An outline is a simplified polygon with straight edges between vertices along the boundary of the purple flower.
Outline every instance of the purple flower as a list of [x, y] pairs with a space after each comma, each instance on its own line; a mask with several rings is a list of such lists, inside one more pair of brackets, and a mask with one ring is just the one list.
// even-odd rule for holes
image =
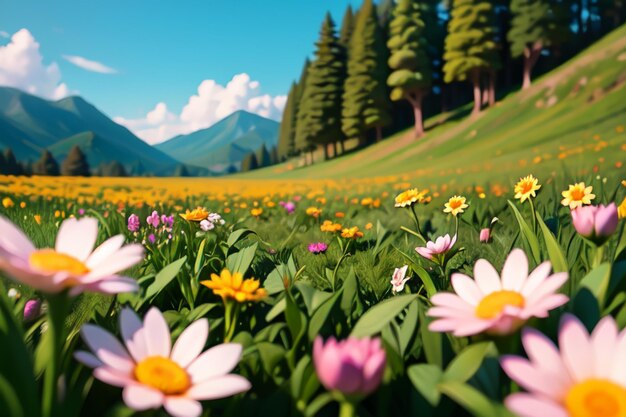
[[85, 214], [85, 209], [81, 208], [78, 210], [78, 214], [82, 216], [83, 215]]
[[313, 348], [313, 359], [316, 372], [321, 382], [328, 391], [337, 391], [345, 395], [364, 397], [377, 389], [381, 382], [386, 364], [386, 352], [381, 346], [380, 338], [371, 338], [357, 339], [352, 337], [342, 341], [338, 341], [331, 336], [325, 344], [319, 335], [315, 340]]
[[155, 211], [157, 210], [153, 211], [151, 215], [147, 217], [146, 222], [147, 220], [147, 223], [155, 228], [156, 228], [159, 226], [160, 222], [160, 217], [157, 211]]
[[156, 236], [155, 235], [151, 233], [148, 237], [148, 241], [152, 244], [154, 244], [156, 240]]
[[127, 227], [130, 232], [138, 232], [141, 226], [139, 217], [135, 214], [131, 214], [128, 219], [128, 222]]
[[207, 219], [200, 221], [200, 228], [204, 231], [206, 232], [214, 229], [215, 227], [214, 223], [210, 221]]
[[328, 248], [327, 244], [322, 242], [318, 242], [316, 243], [312, 243], [308, 245], [308, 249], [310, 253], [317, 254], [325, 253]]
[[174, 217], [173, 215], [167, 216], [164, 213], [161, 217], [161, 221], [167, 229], [171, 229], [173, 226], [174, 221]]
[[24, 321], [28, 322], [36, 319], [40, 316], [41, 312], [41, 301], [36, 299], [31, 299], [25, 303], [23, 315], [24, 315]]

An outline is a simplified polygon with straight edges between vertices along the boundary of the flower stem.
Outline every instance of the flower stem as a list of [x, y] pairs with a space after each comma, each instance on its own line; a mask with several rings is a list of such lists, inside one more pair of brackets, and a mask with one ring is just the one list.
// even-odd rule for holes
[[235, 333], [236, 326], [238, 321], [238, 317], [240, 309], [239, 307], [239, 303], [233, 300], [225, 300], [225, 319], [224, 338], [224, 342], [227, 343], [231, 341]]
[[415, 206], [413, 205], [411, 205], [411, 210], [416, 226], [417, 233], [421, 236], [423, 236], [423, 234], [420, 228], [419, 220], [415, 210]]
[[340, 401], [339, 417], [354, 417], [356, 409], [355, 404], [347, 400]]
[[64, 292], [60, 294], [50, 295], [47, 298], [48, 304], [47, 337], [52, 349], [50, 360], [46, 368], [44, 376], [43, 389], [42, 415], [45, 417], [50, 417], [58, 415], [58, 384], [61, 368], [63, 345], [65, 341], [65, 330], [64, 325], [70, 304], [70, 300]]
[[532, 198], [529, 198], [528, 200], [530, 204], [531, 209], [532, 221], [533, 229], [533, 233], [537, 234], [536, 233], [536, 225], [537, 221], [536, 216], [536, 211]]
[[592, 269], [593, 269], [601, 264], [604, 257], [604, 253], [605, 247], [604, 245], [600, 245], [595, 248], [594, 257], [592, 264]]

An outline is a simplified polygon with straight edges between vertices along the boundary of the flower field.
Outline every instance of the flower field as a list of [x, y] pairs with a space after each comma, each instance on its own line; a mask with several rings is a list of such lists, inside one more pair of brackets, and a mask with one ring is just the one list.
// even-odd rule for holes
[[385, 416], [390, 415], [449, 416], [625, 416], [626, 408], [626, 183], [619, 169], [606, 174], [526, 176], [464, 186], [399, 175], [376, 179], [320, 180], [286, 180], [0, 177], [0, 310], [0, 352], [6, 360], [0, 361], [0, 409], [10, 416], [161, 415]]

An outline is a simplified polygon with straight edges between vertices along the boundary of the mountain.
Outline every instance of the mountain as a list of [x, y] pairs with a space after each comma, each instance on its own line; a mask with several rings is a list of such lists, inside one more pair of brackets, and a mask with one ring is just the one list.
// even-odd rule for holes
[[208, 128], [185, 135], [180, 135], [160, 144], [156, 145], [157, 149], [184, 163], [201, 167], [220, 170], [231, 164], [237, 165], [247, 153], [257, 151], [263, 144], [269, 149], [275, 146], [277, 142], [279, 127], [279, 123], [245, 111], [237, 111]]
[[155, 174], [171, 174], [180, 162], [152, 147], [138, 138], [126, 128], [114, 122], [95, 107], [80, 97], [74, 96], [57, 101], [50, 101], [34, 96], [13, 88], [0, 87], [0, 150], [11, 146], [18, 160], [37, 160], [43, 149], [49, 149], [60, 163], [73, 145], [78, 145], [85, 154], [92, 169], [101, 163], [116, 160], [129, 168], [136, 166], [143, 166], [147, 172]]

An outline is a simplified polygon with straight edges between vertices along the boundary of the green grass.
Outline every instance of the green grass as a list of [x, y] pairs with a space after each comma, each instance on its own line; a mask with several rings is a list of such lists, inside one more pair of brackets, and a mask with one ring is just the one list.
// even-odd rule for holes
[[[576, 175], [583, 175], [593, 172], [595, 164], [599, 172], [621, 171], [619, 163], [625, 163], [626, 150], [621, 147], [626, 141], [626, 132], [621, 131], [626, 123], [626, 25], [610, 34], [567, 63], [536, 80], [531, 89], [510, 94], [497, 103], [495, 107], [485, 110], [478, 117], [462, 116], [442, 123], [450, 114], [436, 116], [425, 122], [429, 133], [421, 140], [411, 140], [411, 130], [404, 131], [366, 149], [313, 166], [289, 170], [284, 164], [240, 175], [239, 178], [288, 178], [292, 179], [361, 177], [406, 175], [425, 179], [435, 184], [460, 182], [465, 184], [486, 181], [505, 175], [512, 178], [530, 172], [546, 175], [565, 170]], [[558, 157], [563, 152], [568, 154], [563, 160]], [[458, 111], [466, 114], [467, 106]]]

